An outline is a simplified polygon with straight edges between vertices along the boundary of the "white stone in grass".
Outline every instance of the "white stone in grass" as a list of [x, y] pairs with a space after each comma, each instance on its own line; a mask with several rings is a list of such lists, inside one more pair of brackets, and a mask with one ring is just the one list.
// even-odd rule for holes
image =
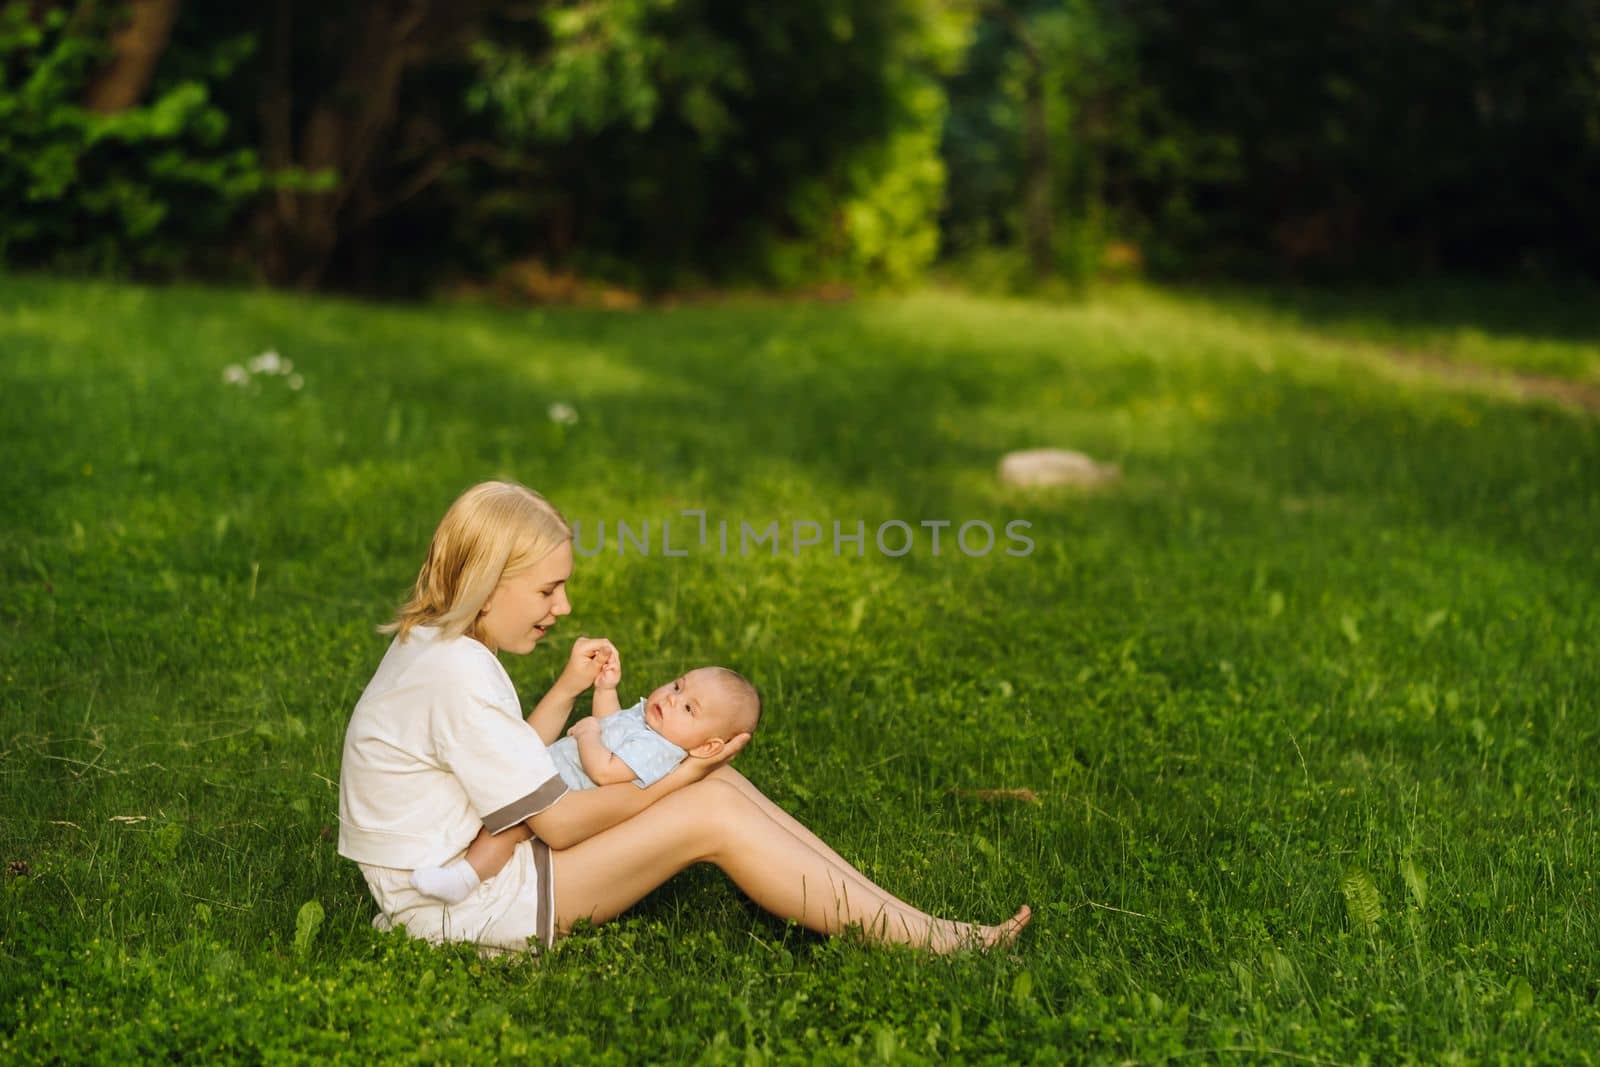
[[1099, 463], [1083, 453], [1055, 448], [1042, 448], [1008, 453], [1000, 460], [999, 479], [1007, 485], [1031, 488], [1065, 486], [1081, 488], [1093, 488], [1117, 481], [1122, 475], [1116, 464]]

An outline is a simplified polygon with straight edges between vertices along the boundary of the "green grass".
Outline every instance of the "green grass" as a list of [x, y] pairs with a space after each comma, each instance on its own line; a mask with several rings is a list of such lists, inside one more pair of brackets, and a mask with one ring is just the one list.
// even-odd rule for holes
[[[623, 314], [372, 306], [261, 293], [9, 279], [0, 295], [0, 860], [27, 866], [0, 884], [0, 1058], [10, 1061], [253, 1060], [451, 1061], [560, 1056], [565, 1061], [924, 1061], [1595, 1062], [1600, 1040], [1596, 694], [1600, 692], [1600, 436], [1594, 416], [1385, 376], [1326, 331], [1218, 297], [1129, 290], [1059, 307], [934, 292], [830, 307], [756, 303]], [[574, 519], [660, 523], [691, 507], [737, 522], [1028, 519], [1036, 550], [1024, 558], [945, 551], [866, 557], [606, 553], [580, 563], [565, 631], [609, 634], [627, 657], [624, 696], [690, 663], [728, 662], [764, 686], [770, 712], [741, 769], [893, 892], [944, 914], [993, 922], [1029, 900], [1039, 915], [1014, 954], [937, 959], [818, 938], [765, 917], [710, 868], [680, 875], [620, 923], [581, 932], [541, 959], [491, 959], [375, 933], [360, 873], [334, 854], [335, 784], [344, 721], [385, 645], [376, 633], [413, 576], [434, 521], [461, 488], [496, 475], [543, 489]], [[1073, 446], [1123, 465], [1122, 485], [1089, 497], [1004, 491], [992, 476], [1001, 451], [1042, 444]], [[226, 386], [223, 368], [274, 347], [305, 377]], [[507, 665], [527, 701], [551, 680], [561, 655], [549, 646]], [[1479, 331], [1509, 364], [1531, 342], [1494, 321]], [[1026, 787], [1040, 803], [983, 801], [973, 790]], [[1593, 319], [1563, 333], [1593, 366]], [[547, 418], [555, 401], [578, 410], [573, 427]]]

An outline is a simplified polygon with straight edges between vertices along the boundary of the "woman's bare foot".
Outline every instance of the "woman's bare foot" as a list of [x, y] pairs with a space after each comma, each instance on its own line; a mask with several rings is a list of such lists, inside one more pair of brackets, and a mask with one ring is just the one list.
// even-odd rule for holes
[[1009, 919], [1003, 923], [983, 928], [981, 943], [985, 950], [1008, 947], [1015, 943], [1022, 931], [1031, 921], [1031, 907], [1025, 904]]
[[973, 950], [986, 952], [998, 948], [1004, 948], [1014, 944], [1022, 931], [1031, 921], [1032, 914], [1030, 906], [1024, 905], [1009, 919], [1003, 923], [989, 926], [975, 924], [949, 923], [944, 935], [929, 946], [934, 952], [942, 954]]

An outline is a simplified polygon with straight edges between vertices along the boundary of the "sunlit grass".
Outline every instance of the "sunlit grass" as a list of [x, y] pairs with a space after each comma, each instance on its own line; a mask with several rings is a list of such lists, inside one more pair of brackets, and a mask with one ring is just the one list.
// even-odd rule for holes
[[[0, 801], [0, 860], [14, 864], [0, 907], [0, 1051], [9, 1059], [251, 1058], [256, 1055], [439, 1060], [524, 1056], [650, 1060], [1031, 1058], [1158, 1061], [1182, 1053], [1358, 1059], [1581, 1061], [1596, 1045], [1596, 639], [1600, 634], [1600, 445], [1593, 416], [1380, 373], [1366, 353], [1306, 319], [1241, 311], [1240, 300], [1127, 289], [1060, 306], [931, 292], [837, 306], [746, 304], [626, 313], [382, 307], [274, 294], [0, 279]], [[622, 923], [576, 936], [540, 962], [488, 961], [376, 935], [359, 873], [333, 853], [334, 785], [345, 718], [385, 646], [375, 631], [412, 577], [436, 517], [462, 487], [489, 476], [518, 477], [612, 540], [574, 578], [575, 613], [554, 641], [603, 631], [626, 652], [625, 694], [691, 662], [730, 662], [762, 684], [772, 710], [741, 769], [895, 893], [947, 914], [994, 921], [1027, 899], [1039, 916], [1015, 955], [934, 961], [815, 938], [761, 916], [712, 870], [684, 874]], [[1019, 493], [993, 479], [1001, 452], [1039, 444], [1079, 448], [1123, 467], [1119, 486], [1090, 496]], [[1030, 556], [934, 554], [921, 520], [1029, 521]], [[1539, 338], [1457, 303], [1454, 330], [1480, 332], [1488, 361], [1516, 367]], [[737, 524], [819, 522], [820, 547], [738, 555]], [[302, 390], [270, 375], [229, 386], [223, 370], [270, 348], [293, 362]], [[661, 522], [688, 543], [687, 508], [707, 511], [711, 542], [678, 559], [660, 554]], [[527, 700], [549, 681], [558, 655], [550, 649], [507, 664]], [[1587, 325], [1562, 320], [1563, 368], [1591, 367]], [[886, 558], [872, 536], [889, 519], [918, 529], [912, 553]], [[616, 553], [617, 520], [653, 524], [652, 554]], [[868, 530], [862, 557], [830, 551], [833, 521]], [[296, 945], [296, 917], [310, 900], [326, 918]], [[1038, 801], [983, 799], [979, 790], [1026, 788]], [[733, 551], [717, 551], [717, 521], [734, 525]], [[1255, 308], [1297, 298], [1255, 292]]]

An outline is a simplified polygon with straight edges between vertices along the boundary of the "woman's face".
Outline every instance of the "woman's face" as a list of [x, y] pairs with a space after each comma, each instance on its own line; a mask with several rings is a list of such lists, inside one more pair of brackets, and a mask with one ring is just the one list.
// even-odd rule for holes
[[478, 637], [493, 651], [506, 651], [521, 654], [530, 652], [559, 618], [572, 612], [565, 588], [574, 566], [571, 542], [565, 542], [531, 567], [513, 576], [503, 578], [481, 610], [477, 623]]

